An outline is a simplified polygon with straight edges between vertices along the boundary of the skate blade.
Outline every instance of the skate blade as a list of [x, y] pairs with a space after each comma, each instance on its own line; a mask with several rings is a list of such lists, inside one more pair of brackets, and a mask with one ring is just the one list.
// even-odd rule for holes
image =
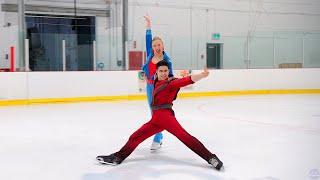
[[222, 166], [219, 171], [220, 172], [225, 172], [225, 168], [226, 167]]
[[100, 160], [96, 160], [100, 163], [106, 165], [117, 166], [119, 164], [106, 162]]

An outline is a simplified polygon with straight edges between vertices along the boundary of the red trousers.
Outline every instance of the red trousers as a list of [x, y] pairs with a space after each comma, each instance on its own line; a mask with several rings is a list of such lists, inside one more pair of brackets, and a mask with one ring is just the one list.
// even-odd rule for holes
[[173, 110], [169, 109], [161, 109], [159, 110], [153, 111], [153, 115], [151, 120], [145, 124], [132, 134], [127, 142], [121, 149], [121, 150], [115, 153], [116, 156], [122, 158], [123, 160], [127, 158], [141, 142], [153, 135], [164, 130], [166, 130], [175, 136], [189, 148], [194, 152], [204, 159], [207, 163], [211, 157], [212, 159], [213, 155], [197, 138], [190, 135], [179, 123], [175, 118]]

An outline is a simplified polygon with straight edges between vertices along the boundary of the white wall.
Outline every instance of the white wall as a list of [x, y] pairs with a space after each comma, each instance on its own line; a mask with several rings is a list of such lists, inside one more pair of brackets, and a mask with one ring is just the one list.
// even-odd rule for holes
[[[1, 40], [1, 59], [0, 68], [9, 68], [10, 66], [10, 60], [11, 56], [10, 51], [10, 47], [14, 47], [14, 54], [15, 64], [15, 68], [19, 67], [19, 58], [20, 58], [19, 54], [18, 37], [17, 39], [18, 33], [18, 27], [15, 25], [12, 26], [3, 28], [2, 28], [1, 32], [6, 35]], [[4, 55], [9, 54], [8, 59], [5, 59], [6, 56]]]
[[117, 65], [117, 60], [122, 61], [122, 28], [118, 27], [112, 27], [106, 26], [105, 19], [98, 17], [96, 22], [97, 24], [96, 35], [97, 47], [97, 64], [101, 62], [104, 63], [104, 68], [101, 70], [122, 70], [122, 65], [120, 66]]
[[101, 62], [104, 63], [104, 68], [101, 70], [123, 70], [122, 65], [119, 66], [117, 63], [118, 60], [121, 61], [123, 60], [122, 56], [122, 30], [121, 17], [122, 19], [121, 10], [121, 4], [115, 5], [113, 2], [110, 6], [110, 11], [111, 17], [96, 17], [96, 29], [97, 51], [97, 63]]
[[[6, 55], [6, 54], [10, 54], [10, 48], [12, 45], [15, 49], [15, 55], [14, 53], [15, 59], [15, 68], [19, 67], [19, 54], [18, 37], [19, 33], [18, 32], [18, 14], [16, 13], [8, 12], [4, 12], [0, 11], [1, 20], [0, 29], [0, 39], [1, 37], [0, 46], [0, 68], [9, 68], [10, 66], [10, 55], [8, 59], [5, 59]], [[7, 22], [8, 23], [12, 24], [9, 26], [7, 26]]]
[[[243, 54], [243, 40], [240, 40], [232, 46], [228, 46], [230, 36], [234, 37], [241, 36], [244, 41], [248, 31], [255, 31], [256, 34], [266, 34], [269, 36], [274, 31], [315, 31], [320, 32], [320, 4], [318, 0], [306, 0], [302, 1], [296, 0], [280, 0], [276, 1], [270, 0], [241, 0], [213, 0], [178, 0], [174, 1], [170, 0], [129, 0], [129, 33], [128, 50], [135, 50], [137, 51], [145, 49], [144, 40], [145, 26], [143, 16], [148, 12], [152, 18], [152, 26], [154, 34], [160, 36], [164, 41], [165, 45], [165, 49], [173, 59], [175, 68], [182, 69], [199, 69], [206, 65], [206, 43], [225, 43], [223, 54], [225, 68], [236, 68], [231, 66], [229, 62], [237, 61], [238, 66], [244, 68], [243, 58], [235, 54], [233, 50]], [[97, 60], [105, 64], [105, 70], [119, 70], [122, 68], [117, 65], [117, 60], [122, 60], [121, 21], [121, 5], [116, 8], [113, 0], [111, 7], [112, 18], [117, 14], [117, 18], [110, 21], [104, 17], [97, 17]], [[2, 27], [3, 23], [10, 22], [15, 27], [14, 31], [18, 32], [17, 25], [17, 13], [6, 13], [0, 12], [1, 33], [0, 58], [2, 59], [5, 50], [9, 46], [9, 42], [14, 42], [10, 36], [11, 29], [7, 29], [5, 33]], [[55, 1], [29, 0], [25, 4], [73, 7], [74, 0], [59, 0]], [[97, 9], [106, 9], [106, 0], [96, 0], [92, 3], [85, 0], [78, 0], [77, 7]], [[211, 40], [211, 33], [221, 33], [221, 40]], [[133, 49], [132, 42], [137, 41], [137, 48]], [[0, 61], [0, 68], [8, 65]], [[320, 60], [313, 60], [315, 65], [319, 65]], [[15, 2], [10, 0], [0, 0], [6, 3]], [[271, 68], [270, 65], [260, 68]], [[205, 57], [200, 59], [201, 55]], [[119, 37], [115, 37], [117, 33]], [[272, 59], [268, 60], [272, 63]]]
[[[138, 71], [110, 71], [104, 72], [31, 72], [9, 73], [0, 73], [0, 99], [4, 100], [19, 99], [52, 98], [83, 97], [98, 96], [130, 95], [139, 94]], [[210, 76], [206, 79], [200, 81], [193, 85], [193, 90], [186, 91], [199, 92], [229, 91], [246, 90], [261, 90], [284, 89], [320, 89], [320, 69], [264, 69], [262, 70], [252, 69], [246, 70], [210, 70]]]
[[[129, 36], [130, 42], [137, 41], [138, 46], [136, 50], [143, 50], [145, 27], [143, 17], [147, 12], [152, 18], [152, 27], [154, 34], [163, 38], [165, 42], [165, 48], [174, 61], [174, 67], [181, 69], [194, 69], [202, 68], [206, 63], [206, 43], [224, 43], [223, 59], [227, 61], [224, 68], [245, 68], [244, 60], [242, 57], [245, 51], [243, 46], [249, 31], [256, 32], [253, 34], [266, 34], [272, 37], [272, 32], [311, 32], [315, 31], [320, 32], [320, 2], [316, 0], [297, 1], [299, 0], [285, 1], [258, 1], [218, 0], [212, 1], [208, 0], [204, 1], [190, 0], [171, 1], [165, 0], [160, 1], [156, 0], [129, 0]], [[210, 36], [214, 33], [221, 33], [221, 40], [212, 40]], [[273, 59], [269, 59], [271, 64], [267, 67], [262, 66], [259, 68], [272, 68]], [[237, 67], [231, 66], [230, 62], [237, 61]], [[231, 43], [229, 37], [233, 38]], [[320, 65], [320, 58], [317, 63]], [[263, 51], [262, 48], [257, 50]], [[201, 59], [201, 55], [205, 56]]]
[[[0, 11], [0, 25], [3, 26], [4, 24], [4, 16], [2, 11]], [[3, 2], [3, 0], [0, 0], [0, 4], [4, 3]]]
[[107, 70], [111, 65], [111, 44], [110, 31], [107, 29], [110, 29], [110, 25], [107, 23], [111, 20], [101, 17], [96, 17], [96, 40], [97, 48], [96, 46], [97, 54], [97, 64], [102, 63], [104, 64], [104, 68], [100, 69], [103, 70]]
[[[5, 60], [5, 55], [10, 53], [10, 48], [11, 46], [15, 47], [15, 55], [14, 53], [15, 59], [15, 68], [19, 68], [19, 58], [20, 58], [18, 42], [19, 35], [18, 28], [18, 13], [10, 12], [6, 12], [0, 11], [1, 20], [0, 29], [0, 39], [1, 37], [0, 46], [0, 68], [9, 68], [10, 66], [10, 55], [8, 60]], [[1, 0], [0, 3], [9, 3], [18, 5], [17, 4], [17, 0]], [[10, 23], [10, 26], [7, 26], [7, 23]]]
[[[4, 46], [3, 48], [4, 44], [2, 43], [0, 43], [0, 68], [4, 65], [5, 61], [5, 57], [4, 59], [5, 56], [3, 50], [4, 50]], [[2, 11], [0, 11], [0, 36], [1, 40], [4, 34], [3, 30], [4, 22], [4, 15]], [[3, 2], [3, 0], [0, 0], [0, 6]]]

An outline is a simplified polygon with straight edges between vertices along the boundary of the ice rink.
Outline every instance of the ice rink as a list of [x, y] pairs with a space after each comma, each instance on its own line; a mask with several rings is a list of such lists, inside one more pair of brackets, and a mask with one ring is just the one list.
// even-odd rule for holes
[[141, 144], [137, 148], [123, 163], [118, 166], [101, 165], [94, 160], [97, 155], [107, 155], [120, 149], [135, 130], [150, 119], [150, 115], [146, 100], [63, 104], [53, 104], [21, 106], [0, 107], [0, 180], [103, 180], [108, 179], [117, 180], [124, 179], [137, 180], [158, 179], [183, 180], [202, 179], [207, 180], [220, 179], [285, 180], [320, 179], [320, 95], [253, 95], [249, 96], [235, 96], [183, 99], [176, 100], [173, 108], [179, 121], [190, 134], [196, 137], [210, 150], [218, 155], [225, 165], [225, 172], [218, 172], [168, 132], [164, 132], [164, 143], [161, 151], [150, 153], [151, 137]]

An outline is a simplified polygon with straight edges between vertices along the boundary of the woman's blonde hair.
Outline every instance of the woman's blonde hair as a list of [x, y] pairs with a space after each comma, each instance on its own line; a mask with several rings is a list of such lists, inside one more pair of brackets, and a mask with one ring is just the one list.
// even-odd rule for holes
[[161, 38], [157, 36], [156, 36], [152, 39], [152, 43], [157, 40], [160, 40], [162, 43], [163, 45], [163, 42]]

